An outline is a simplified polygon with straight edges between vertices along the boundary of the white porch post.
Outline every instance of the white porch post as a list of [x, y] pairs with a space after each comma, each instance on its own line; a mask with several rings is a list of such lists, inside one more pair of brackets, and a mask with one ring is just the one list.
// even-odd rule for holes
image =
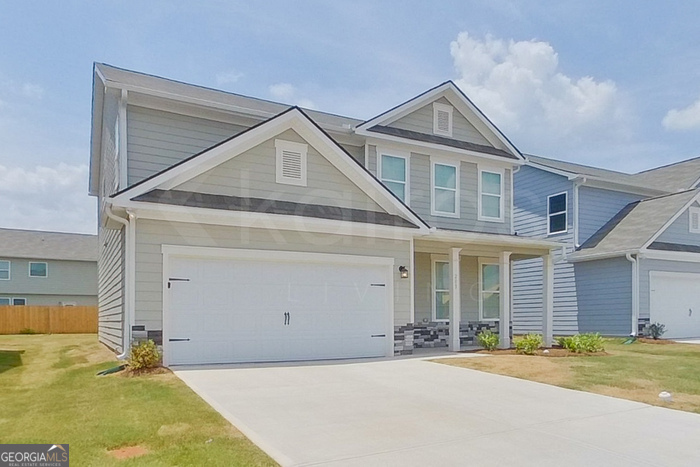
[[554, 279], [554, 261], [552, 253], [543, 256], [543, 291], [542, 302], [543, 306], [542, 315], [542, 333], [545, 346], [550, 347], [553, 342], [553, 301]]
[[459, 351], [461, 347], [459, 334], [461, 317], [460, 290], [460, 256], [461, 248], [451, 248], [449, 260], [450, 270], [450, 309], [449, 332], [450, 351]]
[[500, 253], [499, 264], [500, 305], [499, 326], [499, 347], [503, 349], [510, 348], [511, 342], [510, 335], [511, 307], [510, 281], [511, 276], [510, 271], [510, 258], [511, 252], [504, 251]]

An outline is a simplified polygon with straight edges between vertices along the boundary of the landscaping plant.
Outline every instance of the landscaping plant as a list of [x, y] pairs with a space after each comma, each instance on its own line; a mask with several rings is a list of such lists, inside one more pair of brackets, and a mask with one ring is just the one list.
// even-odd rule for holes
[[648, 332], [651, 337], [655, 340], [659, 339], [665, 332], [665, 325], [657, 322], [658, 323], [654, 323], [649, 326], [649, 330]]
[[478, 341], [481, 346], [490, 351], [495, 350], [499, 342], [499, 338], [498, 334], [494, 333], [490, 330], [487, 329], [479, 333], [477, 336]]
[[595, 353], [604, 351], [603, 339], [599, 333], [587, 333], [583, 334], [579, 334], [572, 336], [565, 336], [557, 338], [558, 344], [563, 348], [575, 353]]
[[129, 368], [132, 370], [138, 370], [157, 367], [160, 362], [160, 354], [153, 340], [149, 340], [132, 346], [128, 361]]
[[536, 353], [537, 349], [543, 346], [543, 337], [539, 334], [535, 334], [531, 333], [523, 337], [515, 342], [516, 352], [528, 355], [533, 355]]

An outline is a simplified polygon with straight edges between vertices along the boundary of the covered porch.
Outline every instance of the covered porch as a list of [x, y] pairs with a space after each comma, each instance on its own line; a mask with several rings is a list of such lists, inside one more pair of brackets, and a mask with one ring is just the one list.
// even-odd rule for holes
[[477, 334], [487, 329], [499, 335], [499, 348], [510, 348], [512, 339], [511, 312], [512, 265], [514, 261], [541, 257], [544, 263], [541, 292], [543, 305], [541, 333], [547, 346], [552, 345], [553, 288], [553, 275], [554, 271], [553, 250], [560, 248], [559, 244], [550, 241], [503, 235], [438, 230], [425, 237], [417, 238], [412, 242], [410, 273], [411, 289], [411, 318], [408, 323], [395, 327], [395, 354], [411, 354], [414, 349], [435, 348], [446, 348], [452, 351], [478, 346]]

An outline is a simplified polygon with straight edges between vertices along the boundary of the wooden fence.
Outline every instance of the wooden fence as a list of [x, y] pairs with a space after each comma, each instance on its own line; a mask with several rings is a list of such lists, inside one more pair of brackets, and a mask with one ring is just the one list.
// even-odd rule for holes
[[30, 331], [37, 333], [47, 334], [51, 333], [60, 334], [83, 333], [97, 333], [98, 327], [98, 311], [96, 306], [0, 306], [0, 334], [18, 334]]

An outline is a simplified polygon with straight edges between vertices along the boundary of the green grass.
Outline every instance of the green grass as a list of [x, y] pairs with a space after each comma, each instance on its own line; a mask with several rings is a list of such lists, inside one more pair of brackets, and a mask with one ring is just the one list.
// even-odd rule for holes
[[[618, 397], [692, 412], [700, 413], [700, 345], [670, 343], [665, 345], [637, 342], [630, 345], [622, 345], [623, 339], [605, 339], [606, 356], [581, 356], [555, 357], [496, 354], [488, 358], [444, 359], [442, 363], [527, 379], [569, 388]], [[658, 395], [662, 391], [670, 391], [675, 401], [669, 404], [659, 400]]]
[[[170, 372], [134, 377], [122, 373], [101, 377], [95, 375], [98, 371], [116, 366], [115, 356], [98, 343], [94, 335], [25, 335], [21, 336], [0, 336], [0, 443], [70, 443], [71, 465], [196, 465], [247, 466], [276, 464]], [[150, 452], [146, 455], [125, 460], [117, 460], [108, 454], [108, 450], [127, 446], [142, 446]]]

